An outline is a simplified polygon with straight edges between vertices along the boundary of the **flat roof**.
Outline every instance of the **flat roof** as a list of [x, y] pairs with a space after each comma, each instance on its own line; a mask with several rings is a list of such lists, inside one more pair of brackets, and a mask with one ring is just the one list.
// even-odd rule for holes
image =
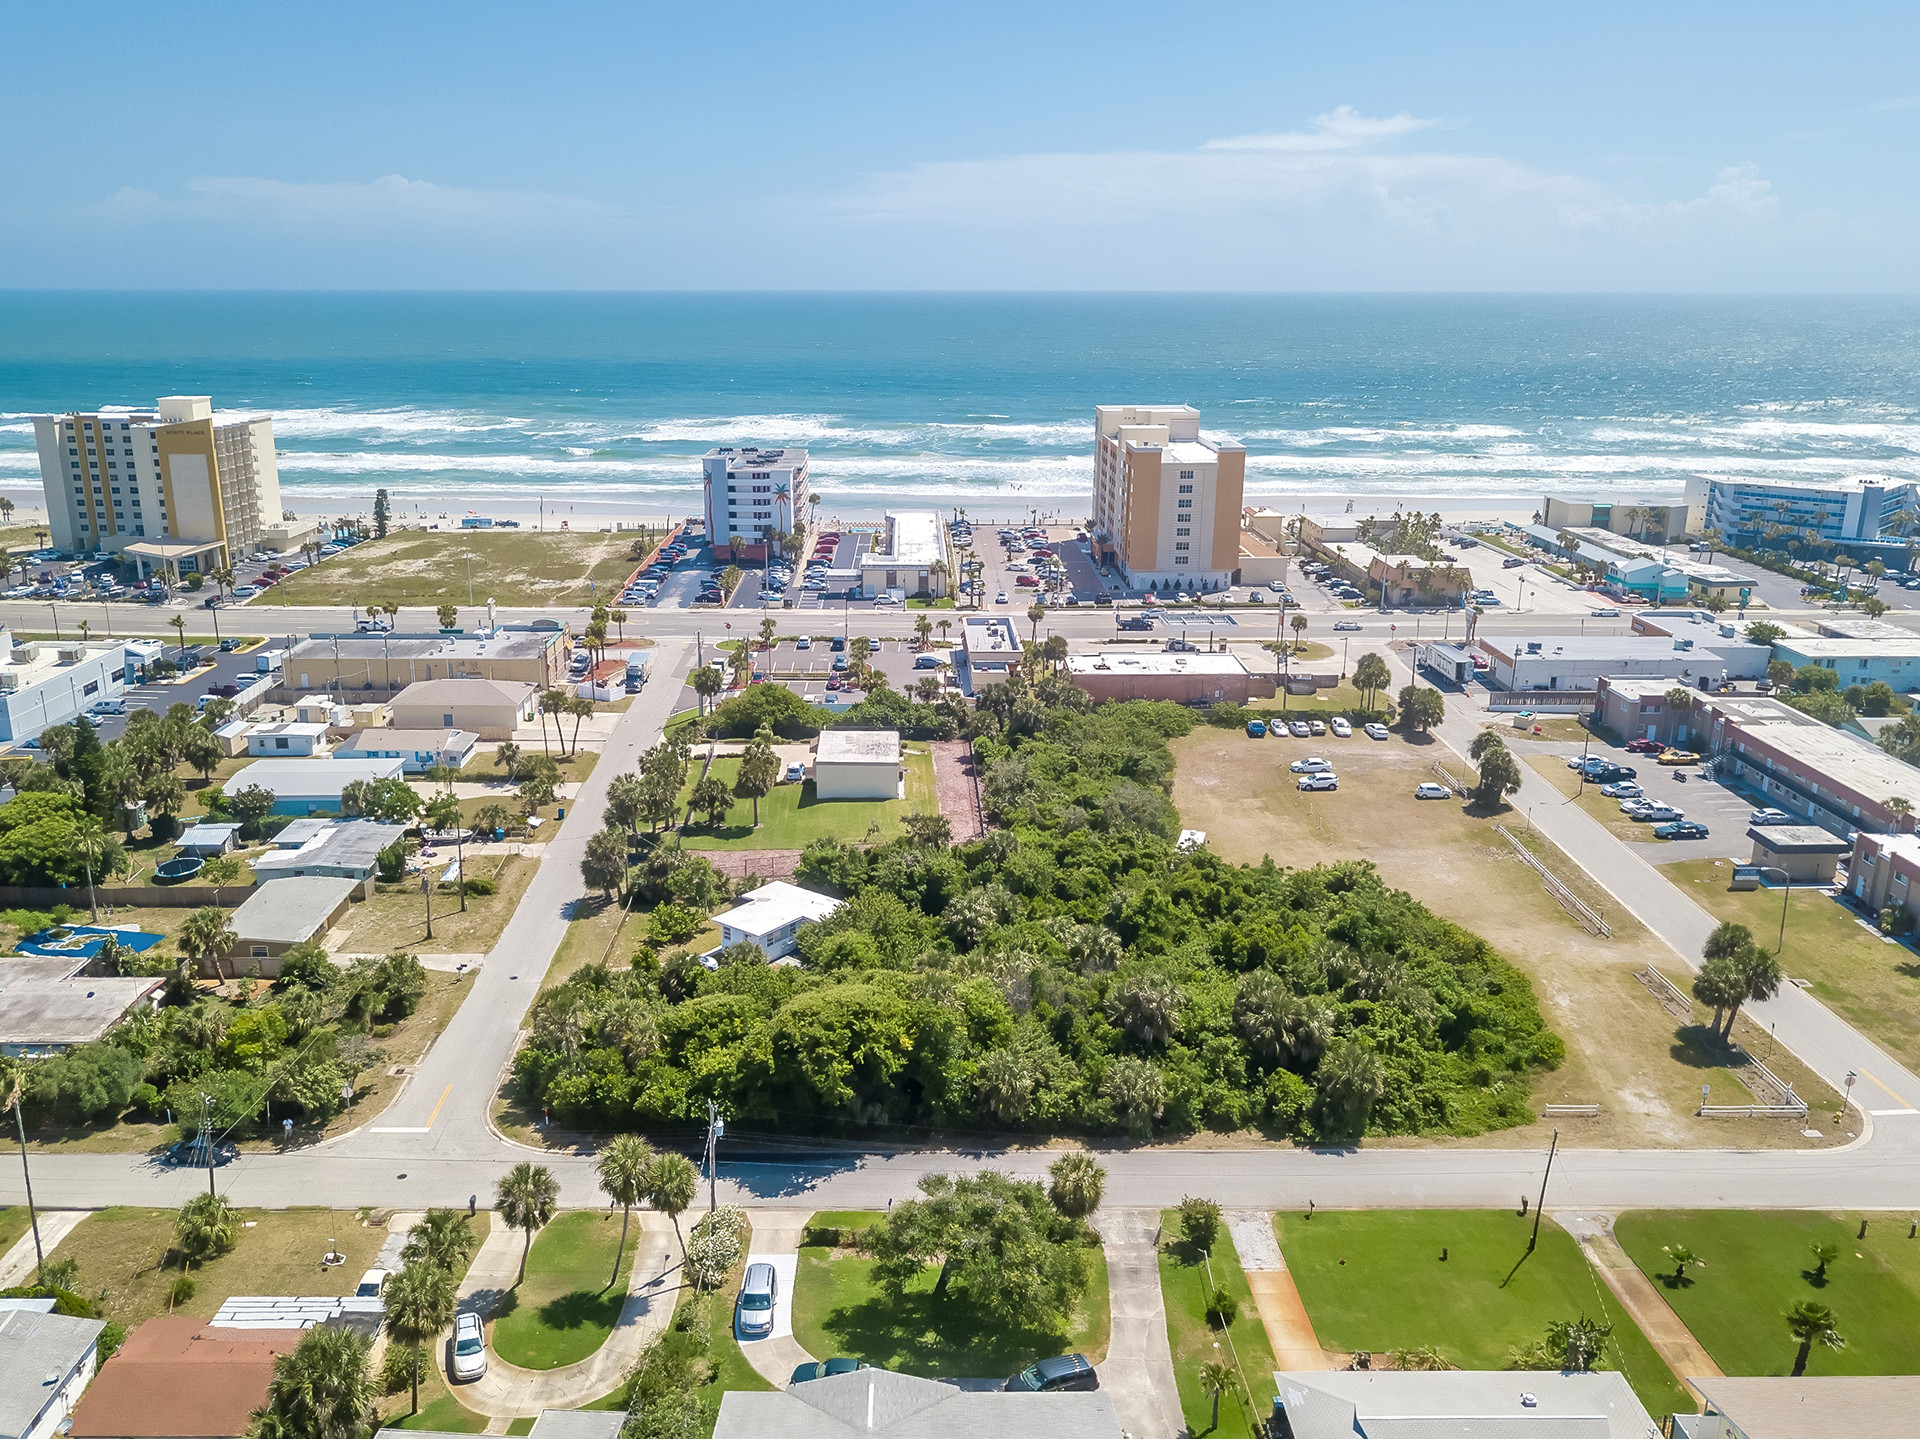
[[932, 511], [901, 511], [886, 514], [891, 528], [892, 549], [885, 552], [869, 550], [859, 558], [862, 569], [929, 565], [945, 556], [941, 540], [941, 523], [938, 514]]
[[803, 889], [783, 881], [772, 881], [745, 895], [735, 907], [714, 916], [714, 921], [755, 935], [770, 934], [797, 920], [814, 921], [824, 919], [840, 907], [841, 901]]
[[292, 876], [277, 878], [257, 889], [233, 914], [231, 923], [240, 943], [259, 942], [297, 944], [314, 936], [334, 910], [360, 888], [360, 881], [342, 876]]
[[1841, 784], [1876, 804], [1893, 797], [1905, 797], [1915, 810], [1920, 810], [1920, 769], [1892, 757], [1870, 741], [1817, 723], [1809, 727], [1778, 725], [1747, 733], [1749, 738], [1765, 744], [1821, 775], [1823, 780]]
[[494, 659], [499, 660], [537, 659], [555, 644], [561, 631], [535, 632], [517, 630], [495, 633], [490, 636], [393, 635], [361, 634], [311, 637], [294, 646], [288, 657], [289, 668], [299, 659], [331, 658], [337, 652], [340, 658], [363, 662], [369, 659], [428, 660]]
[[401, 774], [402, 762], [398, 757], [380, 758], [342, 758], [326, 756], [261, 759], [239, 770], [224, 783], [222, 791], [230, 797], [244, 789], [255, 785], [268, 789], [278, 797], [293, 796], [336, 797], [345, 786], [358, 780], [376, 781]]
[[81, 956], [0, 959], [0, 1044], [27, 1046], [59, 1046], [83, 1044], [97, 1040], [131, 1008], [163, 986], [165, 979], [150, 977], [86, 977], [79, 974], [88, 961]]
[[969, 651], [1008, 653], [1017, 656], [1024, 652], [1011, 618], [998, 616], [969, 617], [965, 622], [962, 634], [963, 646]]
[[1165, 651], [1068, 656], [1067, 664], [1069, 675], [1096, 674], [1172, 675], [1181, 674], [1242, 675], [1249, 673], [1240, 658], [1224, 652], [1177, 653]]
[[1920, 658], [1920, 635], [1909, 634], [1906, 639], [1886, 638], [1852, 638], [1828, 637], [1807, 639], [1788, 637], [1777, 642], [1776, 649], [1807, 658]]
[[335, 758], [347, 757], [358, 751], [390, 748], [404, 750], [441, 750], [457, 746], [461, 740], [474, 740], [472, 733], [458, 729], [417, 729], [374, 728], [359, 730], [334, 748]]
[[1804, 825], [1785, 825], [1767, 826], [1753, 825], [1745, 833], [1762, 848], [1778, 853], [1818, 854], [1823, 853], [1845, 854], [1851, 847], [1848, 841], [1818, 826]]
[[1821, 637], [1863, 640], [1920, 640], [1920, 635], [1911, 629], [1882, 620], [1865, 617], [1834, 616], [1815, 620], [1815, 627]]
[[0, 1434], [18, 1436], [32, 1431], [51, 1395], [45, 1381], [50, 1373], [64, 1378], [82, 1362], [106, 1325], [104, 1321], [26, 1310], [0, 1311]]
[[1767, 726], [1826, 728], [1823, 722], [1771, 696], [1760, 695], [1706, 696], [1709, 709], [1747, 728], [1759, 731], [1755, 737], [1765, 738]]
[[828, 728], [821, 731], [816, 744], [815, 757], [817, 763], [862, 764], [898, 766], [901, 758], [900, 736], [898, 731]]
[[1912, 1432], [1920, 1405], [1920, 1375], [1869, 1375], [1863, 1376], [1743, 1377], [1689, 1377], [1687, 1381], [1704, 1396], [1713, 1410], [1731, 1419], [1748, 1439], [1829, 1439], [1836, 1434], [1870, 1439]]
[[1315, 1371], [1272, 1374], [1295, 1439], [1457, 1439], [1463, 1435], [1504, 1435], [1514, 1439], [1659, 1439], [1659, 1428], [1619, 1372], [1568, 1373], [1549, 1371]]
[[[1671, 636], [1628, 635], [1614, 636], [1545, 635], [1537, 637], [1480, 635], [1477, 642], [1489, 652], [1512, 656], [1515, 660], [1562, 658], [1601, 660], [1613, 658], [1639, 660], [1670, 654], [1699, 658], [1719, 658], [1717, 651], [1699, 643], [1683, 650]], [[1533, 643], [1540, 647], [1536, 652], [1528, 649]]]

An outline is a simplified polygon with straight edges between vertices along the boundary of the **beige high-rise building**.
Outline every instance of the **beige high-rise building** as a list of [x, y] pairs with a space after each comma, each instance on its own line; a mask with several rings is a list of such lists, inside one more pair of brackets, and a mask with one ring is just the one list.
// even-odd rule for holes
[[1245, 448], [1232, 440], [1202, 438], [1196, 408], [1181, 406], [1096, 406], [1096, 464], [1092, 534], [1103, 558], [1118, 566], [1130, 588], [1214, 589], [1231, 584], [1240, 562], [1240, 538], [1245, 472]]
[[56, 546], [76, 552], [133, 552], [145, 570], [170, 564], [181, 573], [210, 570], [252, 552], [266, 529], [280, 525], [282, 514], [272, 420], [266, 415], [214, 411], [210, 396], [162, 397], [151, 410], [111, 407], [96, 412], [35, 416], [35, 431], [52, 535]]

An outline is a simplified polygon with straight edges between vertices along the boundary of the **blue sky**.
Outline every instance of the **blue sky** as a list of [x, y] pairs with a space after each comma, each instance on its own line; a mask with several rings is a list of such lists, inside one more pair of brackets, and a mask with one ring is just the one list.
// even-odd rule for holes
[[1920, 250], [1920, 7], [1910, 5], [1540, 4], [683, 4], [49, 5], [9, 0], [2, 15], [11, 56], [0, 95], [0, 287], [1910, 291]]

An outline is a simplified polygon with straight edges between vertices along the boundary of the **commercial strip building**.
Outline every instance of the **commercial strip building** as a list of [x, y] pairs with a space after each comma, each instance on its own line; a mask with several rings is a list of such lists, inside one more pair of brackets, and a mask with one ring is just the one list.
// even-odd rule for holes
[[889, 800], [898, 797], [904, 776], [900, 738], [898, 731], [858, 730], [830, 728], [821, 731], [814, 745], [814, 780], [817, 800]]
[[137, 680], [137, 666], [122, 643], [75, 640], [57, 643], [14, 640], [8, 631], [0, 627], [0, 709], [0, 741], [21, 742], [36, 737], [47, 728], [66, 723], [102, 701], [122, 699], [128, 684]]
[[1834, 671], [1839, 689], [1884, 682], [1901, 694], [1920, 687], [1920, 635], [1909, 634], [1906, 638], [1801, 638], [1789, 636], [1774, 643], [1774, 655], [1798, 668], [1810, 665]]
[[1273, 1379], [1290, 1439], [1457, 1439], [1461, 1436], [1499, 1436], [1503, 1439], [1660, 1439], [1662, 1432], [1620, 1372], [1486, 1371], [1347, 1371], [1275, 1372]]
[[248, 554], [261, 544], [268, 528], [283, 524], [272, 418], [256, 413], [215, 412], [208, 396], [168, 396], [149, 409], [125, 407], [35, 417], [34, 426], [51, 533], [56, 547], [77, 552], [118, 553], [132, 549], [143, 573], [169, 562], [176, 573], [209, 572]]
[[[1910, 830], [1920, 807], [1920, 771], [1857, 736], [1830, 727], [1777, 700], [1759, 696], [1702, 696], [1696, 699], [1692, 747], [1712, 751], [1720, 777], [1760, 792], [1766, 803], [1840, 835], [1897, 833]], [[1889, 800], [1904, 800], [1910, 810], [1905, 816], [1888, 807]]]
[[825, 919], [840, 907], [841, 901], [780, 881], [766, 883], [744, 896], [738, 905], [713, 917], [721, 932], [720, 949], [742, 941], [756, 944], [771, 962], [791, 954], [802, 926]]
[[1608, 502], [1580, 502], [1545, 496], [1542, 501], [1538, 523], [1552, 530], [1598, 530], [1655, 545], [1667, 545], [1699, 532], [1699, 516], [1691, 504], [1616, 504]]
[[951, 565], [945, 547], [945, 531], [938, 515], [930, 510], [886, 513], [880, 543], [859, 556], [860, 594], [869, 598], [894, 591], [901, 597], [943, 598], [948, 594]]
[[1144, 406], [1107, 405], [1095, 409], [1095, 471], [1092, 538], [1099, 559], [1119, 569], [1129, 589], [1216, 589], [1232, 584], [1240, 564], [1245, 448], [1234, 441], [1201, 436], [1198, 410], [1188, 405]]
[[[706, 530], [718, 559], [767, 559], [770, 538], [804, 527], [809, 512], [808, 451], [799, 447], [767, 448], [722, 446], [710, 450], [701, 458]], [[730, 542], [735, 536], [745, 541], [736, 553]]]
[[1536, 546], [1603, 572], [1602, 589], [1616, 598], [1659, 606], [1718, 596], [1730, 603], [1743, 603], [1753, 582], [1732, 570], [1595, 527], [1554, 527], [1533, 524], [1524, 531], [1527, 539]]
[[972, 697], [981, 685], [1004, 682], [1019, 665], [1024, 652], [1012, 619], [1000, 616], [970, 616], [963, 620], [960, 643], [953, 653], [955, 679], [963, 694]]
[[1678, 609], [1648, 609], [1634, 612], [1629, 625], [1633, 634], [1690, 641], [1697, 651], [1710, 651], [1718, 656], [1730, 680], [1761, 679], [1773, 654], [1772, 646], [1744, 638], [1742, 623], [1720, 618], [1707, 611]]
[[1717, 530], [1726, 542], [1749, 548], [1769, 538], [1769, 528], [1774, 526], [1831, 544], [1892, 540], [1904, 517], [1910, 520], [1920, 508], [1920, 492], [1912, 482], [1874, 475], [1863, 475], [1817, 483], [1733, 477], [1693, 477], [1687, 484], [1687, 502], [1700, 511], [1703, 530]]
[[416, 683], [444, 679], [483, 679], [524, 684], [543, 689], [561, 684], [567, 675], [564, 631], [504, 626], [485, 635], [393, 634], [316, 635], [292, 647], [283, 662], [280, 698], [292, 699], [309, 692], [373, 691], [391, 693]]
[[1238, 657], [1228, 653], [1179, 653], [1156, 651], [1141, 653], [1118, 652], [1071, 656], [1067, 660], [1068, 679], [1095, 700], [1163, 699], [1185, 704], [1244, 704], [1255, 698], [1271, 698], [1278, 687], [1274, 675], [1251, 673]]
[[41, 1311], [32, 1300], [29, 1306], [0, 1311], [0, 1434], [12, 1439], [55, 1439], [63, 1430], [98, 1368], [98, 1342], [106, 1322]]
[[509, 740], [518, 727], [536, 722], [539, 690], [529, 683], [486, 679], [443, 679], [413, 683], [394, 697], [391, 722], [396, 730], [456, 729], [472, 733], [482, 741]]
[[98, 1040], [137, 1005], [157, 1006], [164, 978], [133, 976], [87, 976], [90, 959], [77, 954], [60, 957], [8, 958], [0, 967], [0, 1055], [13, 1058], [42, 1058]]
[[1477, 638], [1477, 647], [1489, 657], [1488, 682], [1492, 687], [1516, 691], [1595, 690], [1601, 678], [1658, 678], [1690, 683], [1702, 678], [1716, 680], [1726, 677], [1728, 666], [1718, 651], [1700, 646], [1690, 639], [1659, 636], [1553, 636], [1536, 639], [1502, 636]]

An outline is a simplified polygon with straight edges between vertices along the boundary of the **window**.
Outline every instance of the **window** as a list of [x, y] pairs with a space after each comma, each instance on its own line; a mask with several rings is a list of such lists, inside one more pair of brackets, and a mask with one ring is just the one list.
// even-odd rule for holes
[[1195, 478], [1195, 471], [1191, 470], [1183, 470], [1178, 473], [1181, 480], [1191, 480]]
[[1189, 557], [1184, 555], [1177, 555], [1174, 560], [1175, 565], [1184, 565], [1189, 563]]
[[1185, 551], [1190, 549], [1190, 544], [1186, 542], [1177, 542], [1175, 548], [1179, 551]]
[[[1194, 491], [1194, 487], [1191, 484], [1178, 486], [1178, 493], [1191, 495]], [[1192, 478], [1192, 472], [1183, 472], [1182, 478]]]
[[284, 750], [289, 748], [289, 742], [287, 738], [283, 736], [281, 737], [275, 737], [274, 748]]
[[260, 944], [256, 944], [252, 946], [252, 957], [257, 958], [264, 958], [268, 957], [268, 949], [266, 945]]
[[1188, 536], [1192, 533], [1189, 527], [1181, 527], [1176, 529], [1176, 535], [1182, 537]]
[[1177, 504], [1177, 508], [1184, 510], [1188, 510], [1192, 508], [1193, 502], [1191, 499], [1180, 499]]

